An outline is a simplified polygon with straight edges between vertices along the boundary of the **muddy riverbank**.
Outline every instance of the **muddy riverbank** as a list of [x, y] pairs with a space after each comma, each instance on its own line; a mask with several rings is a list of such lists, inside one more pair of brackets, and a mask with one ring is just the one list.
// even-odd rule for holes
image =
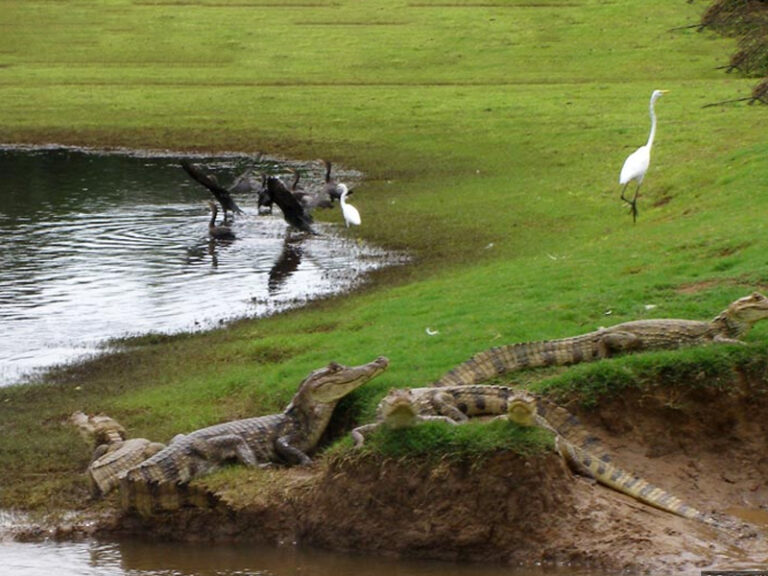
[[[659, 511], [570, 472], [553, 452], [528, 457], [501, 452], [476, 460], [443, 460], [436, 464], [412, 459], [385, 459], [342, 452], [319, 460], [309, 468], [258, 470], [231, 469], [196, 483], [173, 510], [129, 509], [101, 519], [93, 530], [102, 535], [142, 535], [171, 540], [296, 544], [392, 556], [532, 565], [537, 564], [588, 566], [604, 569], [698, 574], [701, 569], [743, 569], [765, 566], [768, 561], [768, 445], [768, 388], [762, 375], [736, 373], [728, 387], [664, 385], [622, 392], [589, 409], [569, 406], [615, 456], [614, 463], [639, 475], [703, 511], [714, 514], [721, 524], [714, 527]], [[117, 511], [118, 498], [111, 500]]]

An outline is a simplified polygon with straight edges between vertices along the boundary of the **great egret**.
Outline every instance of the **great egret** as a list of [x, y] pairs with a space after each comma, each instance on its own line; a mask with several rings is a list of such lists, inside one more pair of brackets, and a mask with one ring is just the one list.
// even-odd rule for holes
[[[621, 199], [630, 205], [630, 211], [633, 216], [633, 222], [636, 221], [637, 213], [636, 203], [639, 190], [650, 163], [651, 150], [655, 136], [656, 128], [656, 118], [654, 108], [655, 102], [668, 90], [653, 90], [650, 100], [650, 108], [651, 128], [647, 143], [639, 148], [629, 156], [625, 161], [620, 174], [619, 183], [623, 186], [621, 194]], [[625, 192], [628, 185], [633, 179], [637, 184], [632, 201], [625, 197]]]
[[351, 225], [361, 225], [361, 218], [358, 210], [353, 206], [346, 203], [346, 198], [349, 193], [348, 187], [344, 184], [338, 184], [337, 189], [339, 196], [342, 213], [347, 227]]
[[235, 239], [235, 235], [229, 226], [225, 225], [216, 225], [215, 221], [216, 221], [218, 210], [216, 203], [209, 200], [208, 202], [211, 212], [211, 218], [209, 222], [209, 234], [212, 238], [224, 240], [230, 240]]
[[229, 191], [218, 184], [215, 177], [209, 176], [205, 174], [197, 167], [185, 160], [181, 160], [181, 167], [196, 181], [209, 189], [218, 202], [219, 202], [224, 213], [224, 223], [228, 222], [227, 210], [239, 214], [243, 213], [231, 197]]

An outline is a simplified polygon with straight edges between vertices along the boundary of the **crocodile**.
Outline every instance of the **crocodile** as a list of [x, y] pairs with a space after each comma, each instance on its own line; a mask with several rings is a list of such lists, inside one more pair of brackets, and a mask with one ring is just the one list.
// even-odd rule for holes
[[606, 458], [598, 458], [590, 451], [567, 440], [539, 411], [539, 405], [535, 398], [521, 395], [510, 400], [507, 418], [521, 426], [536, 426], [547, 429], [554, 434], [556, 451], [575, 472], [594, 479], [595, 481], [644, 503], [664, 511], [686, 518], [693, 519], [710, 524], [717, 523], [712, 517], [686, 504], [671, 494], [651, 484], [647, 481], [608, 462]]
[[368, 363], [357, 366], [345, 366], [334, 362], [309, 374], [302, 382], [287, 408], [281, 413], [226, 422], [174, 437], [167, 447], [127, 472], [123, 486], [130, 490], [130, 483], [183, 485], [195, 478], [217, 469], [230, 460], [249, 466], [274, 463], [307, 465], [312, 462], [308, 454], [314, 448], [325, 430], [335, 407], [339, 400], [366, 382], [382, 373], [389, 365], [388, 358], [380, 357]]
[[93, 439], [95, 449], [86, 471], [91, 488], [91, 493], [94, 498], [106, 495], [118, 485], [127, 471], [163, 449], [166, 445], [143, 438], [126, 438], [126, 432], [122, 425], [110, 417], [102, 414], [88, 416], [81, 412], [75, 412], [70, 418], [70, 422], [76, 425], [86, 439]]
[[434, 382], [432, 386], [450, 386], [478, 384], [509, 372], [530, 368], [565, 365], [597, 360], [625, 353], [654, 350], [671, 349], [717, 342], [745, 344], [740, 338], [746, 335], [754, 323], [768, 317], [768, 298], [757, 292], [733, 302], [710, 322], [675, 319], [652, 319], [627, 322], [568, 338], [518, 343], [494, 347], [476, 354], [467, 361], [458, 365]]

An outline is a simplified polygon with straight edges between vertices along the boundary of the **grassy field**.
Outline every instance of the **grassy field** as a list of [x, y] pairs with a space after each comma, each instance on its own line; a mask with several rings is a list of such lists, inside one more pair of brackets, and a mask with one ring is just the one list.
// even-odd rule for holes
[[[145, 337], [131, 351], [60, 373], [47, 384], [0, 390], [0, 506], [63, 504], [77, 487], [72, 476], [88, 462], [87, 447], [62, 423], [71, 410], [105, 411], [121, 420], [133, 434], [159, 439], [216, 421], [282, 409], [299, 381], [311, 370], [332, 360], [357, 364], [384, 353], [393, 361], [390, 370], [344, 403], [343, 419], [369, 419], [378, 398], [391, 386], [424, 385], [473, 353], [497, 344], [570, 335], [630, 319], [657, 317], [711, 318], [735, 298], [768, 284], [765, 208], [768, 197], [768, 113], [764, 107], [739, 104], [703, 109], [701, 105], [746, 95], [755, 81], [717, 70], [733, 50], [735, 41], [684, 27], [699, 21], [705, 2], [604, 0], [455, 2], [378, 0], [160, 1], [0, 1], [0, 142], [264, 152], [298, 158], [326, 157], [366, 173], [353, 201], [363, 214], [362, 238], [415, 255], [411, 265], [376, 274], [367, 289], [273, 318], [243, 322], [203, 336]], [[624, 158], [648, 138], [648, 98], [655, 87], [671, 91], [657, 103], [658, 134], [635, 225], [619, 198], [618, 175]], [[748, 339], [761, 345], [768, 341], [768, 326], [761, 326]], [[45, 487], [30, 494], [29, 484]]]

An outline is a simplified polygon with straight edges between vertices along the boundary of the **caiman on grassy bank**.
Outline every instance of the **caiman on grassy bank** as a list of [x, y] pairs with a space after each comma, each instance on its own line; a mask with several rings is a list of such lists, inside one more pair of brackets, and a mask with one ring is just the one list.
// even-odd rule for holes
[[129, 470], [113, 470], [121, 479], [121, 494], [124, 508], [147, 509], [146, 495], [151, 502], [159, 487], [173, 497], [176, 487], [219, 468], [228, 462], [236, 462], [252, 467], [274, 463], [286, 465], [305, 465], [311, 462], [309, 454], [315, 447], [330, 421], [333, 411], [339, 400], [363, 384], [382, 373], [390, 365], [387, 358], [379, 357], [369, 363], [357, 366], [345, 366], [334, 362], [309, 374], [302, 382], [287, 408], [281, 413], [227, 422], [176, 436], [167, 447]]
[[626, 471], [611, 463], [612, 457], [600, 445], [600, 441], [581, 426], [577, 417], [555, 403], [521, 389], [499, 386], [465, 386], [405, 389], [393, 389], [378, 404], [376, 422], [356, 428], [351, 432], [357, 446], [363, 445], [365, 435], [378, 427], [398, 429], [414, 426], [420, 422], [440, 420], [453, 424], [465, 423], [470, 417], [487, 416], [507, 417], [518, 425], [529, 427], [536, 426], [554, 433], [555, 450], [573, 470], [598, 482], [647, 504], [680, 516], [709, 523], [715, 523], [711, 517], [682, 502], [679, 498]]
[[743, 343], [740, 339], [748, 333], [753, 324], [768, 317], [768, 298], [757, 292], [736, 300], [710, 322], [675, 319], [655, 319], [631, 321], [569, 338], [521, 343], [496, 347], [479, 353], [451, 370], [436, 382], [434, 386], [453, 386], [477, 384], [516, 370], [561, 365], [567, 365], [596, 360], [626, 353], [655, 350], [666, 350], [715, 343]]

